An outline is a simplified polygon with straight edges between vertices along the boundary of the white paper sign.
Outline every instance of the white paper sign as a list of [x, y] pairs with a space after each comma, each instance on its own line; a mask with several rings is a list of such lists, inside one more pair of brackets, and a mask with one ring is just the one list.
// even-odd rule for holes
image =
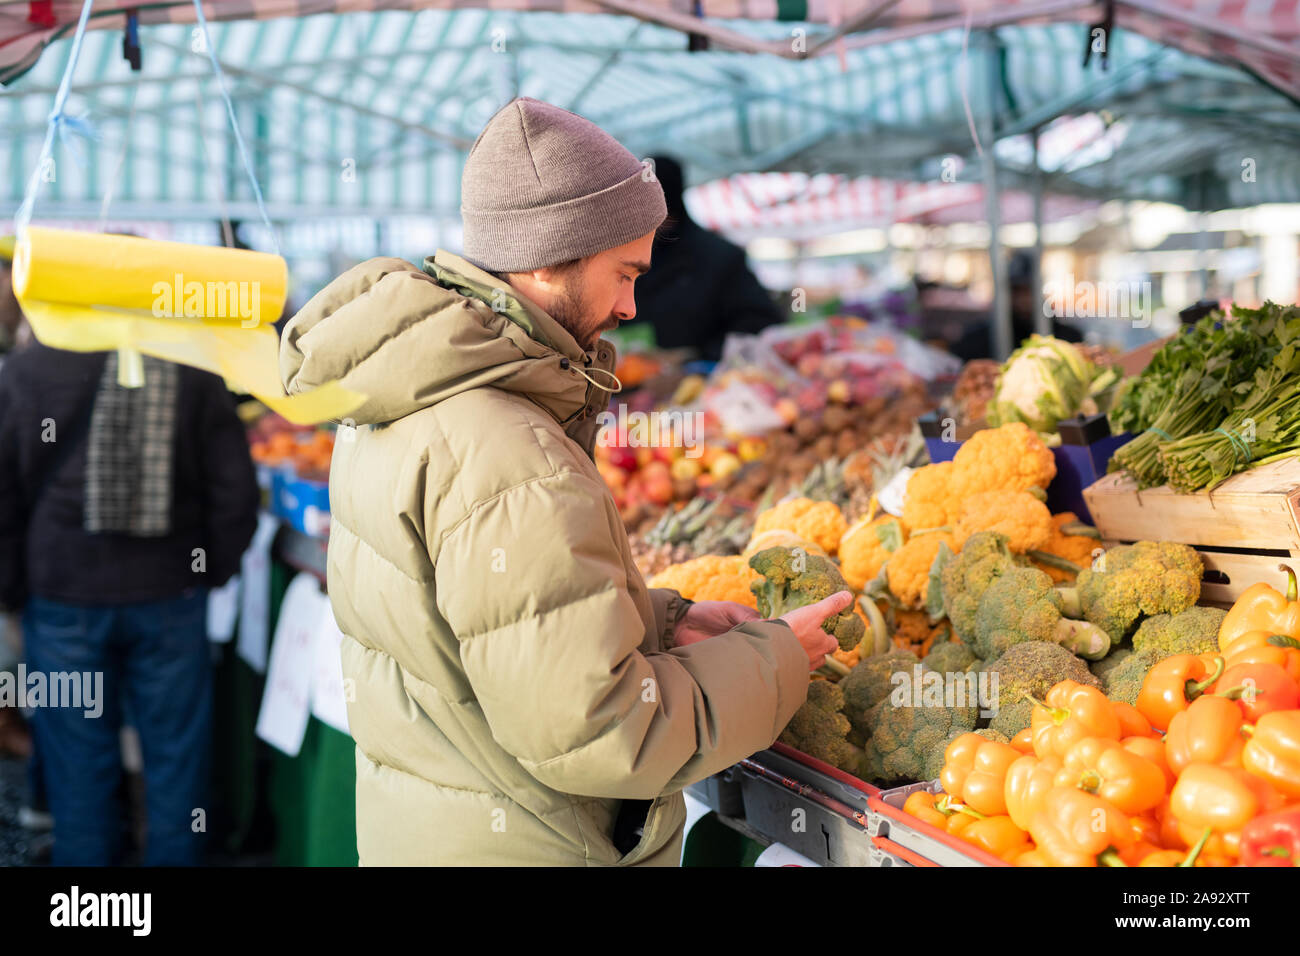
[[344, 734], [349, 734], [346, 693], [340, 650], [344, 635], [339, 628], [327, 597], [319, 622], [311, 684], [311, 713], [318, 719]]
[[328, 608], [328, 601], [321, 592], [317, 578], [301, 572], [290, 584], [285, 594], [272, 644], [264, 694], [256, 727], [258, 737], [290, 756], [296, 756], [300, 749], [309, 718], [312, 674], [322, 614], [322, 602]]
[[240, 577], [237, 573], [223, 586], [209, 591], [207, 609], [207, 632], [210, 642], [223, 644], [230, 642], [234, 634], [239, 612]]
[[261, 512], [252, 542], [242, 558], [240, 576], [242, 580], [237, 651], [240, 657], [259, 674], [266, 673], [270, 595], [270, 548], [279, 524], [278, 519]]

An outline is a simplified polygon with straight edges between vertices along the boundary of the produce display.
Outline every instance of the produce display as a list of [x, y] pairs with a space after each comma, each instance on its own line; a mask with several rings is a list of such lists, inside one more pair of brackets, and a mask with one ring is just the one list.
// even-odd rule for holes
[[1018, 866], [1298, 866], [1300, 856], [1300, 643], [1290, 632], [1300, 627], [1294, 575], [1288, 568], [1291, 590], [1284, 596], [1266, 585], [1255, 585], [1227, 612], [1200, 607], [1146, 618], [1134, 636], [1134, 649], [1111, 674], [1145, 654], [1155, 661], [1136, 684], [1135, 702], [1120, 700], [1109, 689], [1072, 679], [1059, 680], [1043, 693], [1025, 692], [1031, 708], [1028, 728], [1005, 740], [972, 730], [947, 741], [938, 772], [939, 792], [913, 792], [902, 808], [913, 817]]
[[1054, 433], [1060, 420], [1083, 414], [1095, 414], [1109, 403], [1109, 393], [1120, 378], [1117, 368], [1095, 365], [1078, 346], [1052, 337], [1033, 335], [1016, 350], [1002, 367], [987, 412], [988, 424], [995, 426], [1011, 422], [1022, 422], [1039, 433]]
[[256, 408], [247, 414], [252, 420], [247, 431], [252, 459], [256, 464], [274, 468], [287, 467], [299, 477], [309, 481], [327, 482], [335, 438], [334, 430], [321, 427], [294, 425], [279, 415], [266, 409], [258, 403], [248, 403]]
[[1129, 471], [1141, 489], [1167, 483], [1182, 493], [1214, 488], [1235, 473], [1300, 453], [1300, 308], [1266, 303], [1261, 309], [1232, 308], [1230, 317], [1216, 310], [1165, 344], [1140, 376], [1123, 389], [1110, 414], [1113, 429], [1131, 431], [1136, 437], [1115, 452], [1111, 468]]

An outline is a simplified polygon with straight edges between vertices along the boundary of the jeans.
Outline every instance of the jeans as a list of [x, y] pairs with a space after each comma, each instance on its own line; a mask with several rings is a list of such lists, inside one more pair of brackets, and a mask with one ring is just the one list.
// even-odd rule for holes
[[59, 672], [102, 673], [101, 714], [89, 717], [86, 708], [47, 705], [35, 708], [33, 723], [54, 830], [53, 865], [118, 865], [122, 858], [120, 787], [121, 778], [120, 733], [124, 704], [138, 732], [142, 748], [148, 830], [144, 865], [198, 865], [203, 859], [212, 740], [212, 677], [206, 626], [206, 589], [193, 589], [174, 599], [109, 606], [77, 605], [31, 597], [23, 613], [28, 671], [50, 675]]

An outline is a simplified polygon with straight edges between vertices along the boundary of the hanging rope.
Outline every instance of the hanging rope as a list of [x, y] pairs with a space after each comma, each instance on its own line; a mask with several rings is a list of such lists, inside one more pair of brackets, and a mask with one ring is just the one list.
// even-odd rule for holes
[[52, 159], [53, 145], [56, 134], [61, 135], [61, 130], [68, 121], [64, 109], [70, 92], [71, 82], [80, 53], [83, 39], [94, 0], [85, 0], [78, 21], [68, 62], [55, 97], [54, 105], [48, 119], [48, 124], [38, 161], [27, 184], [23, 200], [15, 216], [15, 233], [19, 240], [23, 239], [40, 187], [43, 173]]
[[[84, 0], [73, 38], [69, 59], [58, 87], [38, 161], [28, 181], [22, 202], [15, 216], [15, 234], [21, 241], [29, 224], [47, 164], [51, 162], [55, 137], [62, 137], [66, 128], [84, 134], [87, 128], [84, 123], [66, 115], [65, 110], [94, 0]], [[266, 210], [262, 192], [236, 119], [233, 104], [227, 89], [226, 79], [213, 49], [201, 0], [194, 0], [198, 27], [202, 32], [204, 44], [221, 92], [240, 156], [251, 185], [256, 203], [277, 255], [281, 252], [278, 237]], [[112, 187], [101, 208], [101, 216], [106, 215]]]
[[201, 0], [194, 0], [197, 22], [202, 33], [205, 47], [215, 74], [241, 158], [248, 176], [261, 217], [268, 230], [276, 255], [281, 254], [277, 233], [271, 223], [265, 207], [261, 188], [255, 173], [236, 119], [233, 104], [227, 88], [226, 78], [215, 53], [209, 34]]

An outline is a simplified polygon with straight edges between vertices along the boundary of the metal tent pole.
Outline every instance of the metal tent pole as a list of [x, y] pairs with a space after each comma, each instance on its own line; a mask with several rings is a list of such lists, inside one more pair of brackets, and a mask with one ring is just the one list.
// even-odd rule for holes
[[1052, 334], [1052, 318], [1046, 312], [1044, 305], [1044, 291], [1042, 271], [1043, 247], [1043, 212], [1045, 175], [1039, 163], [1039, 138], [1040, 128], [1036, 127], [1031, 132], [1033, 169], [1032, 190], [1034, 229], [1034, 247], [1032, 269], [1032, 288], [1034, 292], [1034, 319], [1036, 332], [1041, 335], [1048, 336]]
[[996, 94], [998, 81], [997, 40], [991, 31], [984, 34], [984, 52], [986, 60], [984, 73], [983, 160], [983, 174], [989, 230], [989, 252], [993, 281], [993, 297], [990, 314], [990, 344], [992, 357], [1000, 361], [1005, 360], [1012, 350], [1012, 328], [1009, 298], [1007, 292], [1007, 267], [1000, 238], [1000, 194], [994, 149], [996, 136], [995, 115]]

